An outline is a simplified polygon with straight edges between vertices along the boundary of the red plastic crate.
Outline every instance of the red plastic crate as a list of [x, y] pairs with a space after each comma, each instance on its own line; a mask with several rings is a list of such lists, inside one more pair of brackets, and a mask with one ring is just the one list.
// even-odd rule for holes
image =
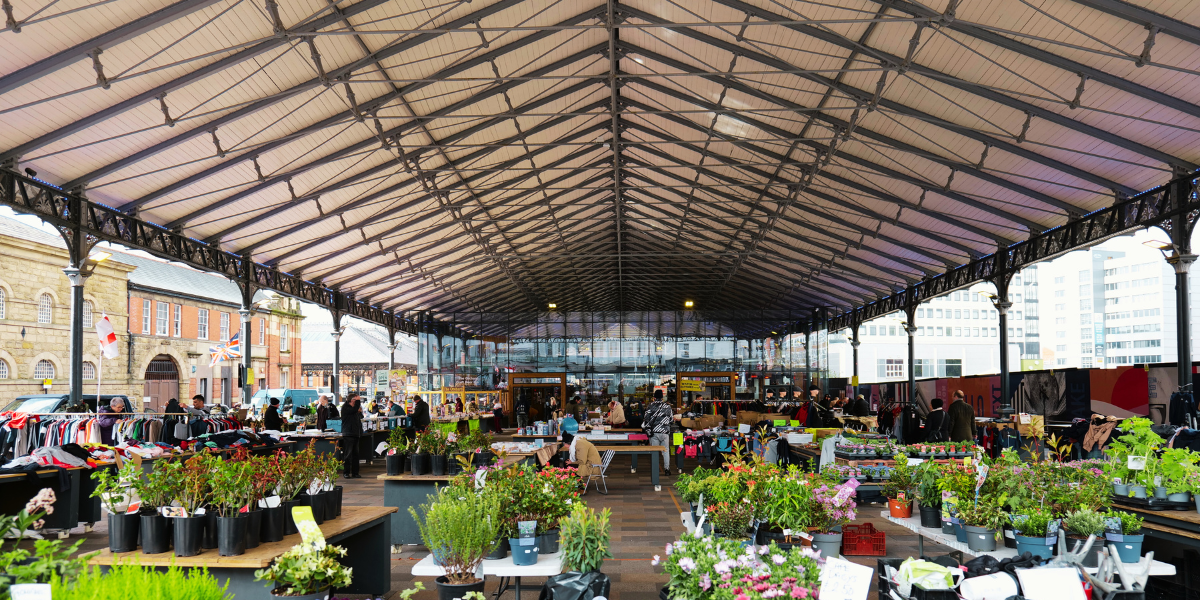
[[886, 556], [886, 532], [875, 530], [872, 524], [866, 523], [861, 525], [847, 525], [843, 527], [843, 543], [842, 554], [849, 556], [853, 555], [862, 556]]

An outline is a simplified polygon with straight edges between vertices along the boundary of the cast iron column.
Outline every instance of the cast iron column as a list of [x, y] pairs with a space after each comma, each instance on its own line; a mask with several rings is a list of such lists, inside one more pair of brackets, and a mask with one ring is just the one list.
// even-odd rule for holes
[[1000, 364], [1000, 386], [1001, 390], [1000, 407], [1000, 415], [1008, 415], [1014, 412], [1012, 400], [1008, 354], [1009, 350], [1007, 327], [1007, 311], [1012, 305], [1008, 298], [1009, 294], [1008, 287], [1011, 275], [1007, 274], [999, 276], [991, 281], [998, 291], [993, 303], [998, 312], [998, 320], [1000, 348], [999, 356]]
[[[1178, 371], [1178, 385], [1187, 390], [1191, 390], [1190, 386], [1193, 380], [1191, 367], [1190, 312], [1188, 277], [1190, 266], [1198, 256], [1190, 252], [1190, 241], [1191, 225], [1187, 213], [1180, 213], [1172, 217], [1171, 235], [1174, 246], [1174, 252], [1167, 260], [1175, 270], [1176, 278], [1177, 365]], [[1182, 203], [1190, 191], [1190, 179], [1180, 179], [1172, 184], [1172, 193]]]
[[340, 326], [341, 315], [335, 311], [333, 314], [333, 330], [331, 333], [334, 343], [334, 349], [331, 379], [331, 391], [334, 396], [335, 403], [340, 405], [342, 400], [340, 393], [340, 380], [339, 376], [340, 362], [340, 338], [342, 334]]
[[71, 290], [70, 357], [69, 388], [70, 400], [70, 406], [76, 406], [81, 402], [83, 390], [83, 326], [84, 284], [88, 275], [79, 267], [80, 261], [74, 261], [74, 265], [63, 269], [70, 282]]
[[852, 341], [851, 339], [853, 362], [854, 394], [856, 398], [859, 393], [859, 348], [860, 344], [859, 335], [859, 323], [854, 323], [851, 328], [852, 332]]
[[252, 347], [253, 337], [251, 331], [251, 314], [250, 305], [244, 302], [242, 307], [238, 312], [241, 319], [240, 332], [242, 354], [241, 363], [242, 375], [241, 404], [244, 408], [252, 405], [252, 387], [254, 379], [251, 375], [252, 366]]
[[907, 322], [903, 325], [908, 337], [908, 404], [912, 404], [915, 396], [915, 334], [917, 330], [915, 323], [915, 307], [910, 307], [905, 310]]

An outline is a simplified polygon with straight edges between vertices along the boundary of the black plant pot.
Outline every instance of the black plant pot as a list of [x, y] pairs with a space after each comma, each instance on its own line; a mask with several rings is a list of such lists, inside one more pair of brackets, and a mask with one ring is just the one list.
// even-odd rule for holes
[[216, 517], [218, 536], [218, 550], [220, 556], [236, 556], [244, 554], [246, 550], [246, 530], [249, 519], [243, 515], [239, 515], [231, 517]]
[[282, 505], [274, 508], [267, 508], [262, 510], [260, 541], [262, 543], [277, 542], [283, 540], [285, 527], [284, 522], [285, 518], [290, 520], [290, 508], [286, 510]]
[[415, 476], [425, 475], [430, 472], [431, 455], [427, 453], [419, 453], [411, 456], [410, 459], [411, 474]]
[[324, 497], [323, 505], [324, 509], [324, 518], [326, 521], [334, 519], [337, 517], [337, 502], [335, 490], [329, 490], [324, 492], [323, 491]]
[[405, 455], [401, 454], [392, 454], [385, 457], [386, 467], [386, 474], [389, 476], [394, 476], [402, 474], [404, 465]]
[[446, 475], [447, 469], [447, 456], [443, 454], [431, 455], [429, 456], [431, 468], [431, 474], [437, 476]]
[[485, 467], [491, 465], [495, 455], [493, 452], [487, 451], [475, 453], [473, 456], [473, 465], [476, 467]]
[[942, 524], [941, 519], [941, 506], [929, 506], [921, 505], [919, 509], [921, 526], [927, 528], [941, 528]]
[[482, 593], [484, 590], [484, 580], [481, 579], [474, 583], [466, 584], [450, 584], [445, 576], [441, 576], [435, 579], [439, 600], [456, 600], [461, 598], [467, 593], [473, 591]]
[[290, 535], [297, 534], [298, 530], [292, 515], [292, 507], [306, 504], [300, 501], [298, 495], [297, 499], [282, 502], [281, 507], [283, 511], [283, 532], [285, 536]]
[[218, 547], [217, 534], [216, 514], [215, 509], [209, 507], [204, 516], [204, 531], [201, 543], [202, 549], [213, 549]]
[[335, 486], [328, 497], [333, 499], [333, 504], [335, 508], [335, 511], [332, 518], [340, 517], [342, 513], [343, 497], [343, 493], [344, 491], [342, 486]]
[[773, 542], [777, 544], [781, 550], [788, 550], [795, 546], [797, 547], [802, 546], [801, 538], [793, 537], [789, 542], [789, 538], [782, 532], [771, 531], [766, 525], [762, 525], [757, 532], [756, 541], [757, 545], [768, 545]]
[[538, 543], [539, 551], [539, 555], [544, 555], [553, 554], [559, 552], [559, 529], [553, 529], [540, 534]]
[[318, 525], [324, 523], [324, 501], [325, 497], [324, 493], [319, 493], [315, 494], [302, 494], [297, 497], [300, 506], [307, 506], [311, 507], [314, 519]]
[[175, 556], [180, 557], [197, 556], [201, 551], [203, 534], [206, 517], [201, 515], [196, 517], [180, 517], [172, 518], [173, 524], [173, 543]]
[[497, 540], [497, 547], [490, 553], [484, 557], [484, 560], [501, 560], [507, 557], [508, 553], [508, 542], [506, 536], [501, 535]]
[[170, 521], [157, 512], [140, 515], [140, 539], [143, 554], [159, 554], [168, 552], [170, 548]]
[[246, 548], [250, 549], [258, 547], [261, 542], [261, 536], [263, 517], [263, 510], [256, 508], [244, 514], [247, 522], [246, 527]]
[[469, 453], [451, 453], [447, 459], [446, 474], [451, 475], [456, 475], [462, 472], [463, 470], [461, 466], [460, 457], [466, 457], [471, 460], [471, 457]]
[[111, 552], [115, 553], [135, 551], [138, 546], [140, 515], [136, 514], [110, 514], [108, 518], [109, 534], [109, 545]]

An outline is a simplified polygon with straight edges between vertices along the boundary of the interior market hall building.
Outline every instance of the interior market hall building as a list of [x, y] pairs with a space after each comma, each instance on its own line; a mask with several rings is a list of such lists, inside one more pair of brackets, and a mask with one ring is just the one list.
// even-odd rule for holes
[[[886, 598], [902, 559], [952, 555], [951, 594], [984, 599], [977, 557], [1012, 558], [1036, 572], [1042, 559], [1017, 553], [1021, 500], [1008, 494], [985, 516], [989, 472], [1016, 491], [1021, 460], [1078, 490], [1053, 506], [1065, 540], [1107, 514], [1098, 536], [1146, 537], [1129, 564], [1101, 547], [1046, 560], [1085, 579], [1096, 598], [1193, 598], [1200, 588], [1186, 568], [1200, 559], [1200, 472], [1190, 446], [1200, 416], [1192, 396], [1200, 318], [1189, 279], [1200, 194], [1200, 2], [1177, 0], [0, 0], [0, 513], [16, 520], [53, 505], [40, 527], [83, 544], [72, 551], [101, 587], [129, 551], [147, 566], [209, 567], [231, 597], [392, 597], [422, 581], [418, 599], [479, 589], [519, 598], [574, 572], [615, 600], [719, 598], [662, 548], [716, 534], [726, 544], [784, 542], [774, 573], [873, 568], [863, 587]], [[431, 519], [457, 478], [502, 468], [513, 477], [554, 477], [566, 465], [575, 487], [562, 492], [597, 511], [553, 515], [554, 537], [498, 515], [494, 562], [464, 559], [470, 573], [431, 555]], [[730, 506], [767, 504], [795, 481], [846, 487], [858, 503], [858, 522], [821, 527], [829, 503], [809, 507], [805, 540], [760, 512], [740, 528]], [[311, 485], [264, 503], [240, 549], [233, 545], [224, 470], [274, 461]], [[300, 536], [288, 503], [307, 506], [329, 543], [349, 548], [329, 582], [284, 591], [285, 551], [326, 552]], [[131, 531], [116, 496], [178, 469], [209, 478], [209, 498], [194, 507], [173, 496]], [[704, 505], [746, 465], [782, 487], [757, 498], [752, 484], [729, 504]], [[953, 472], [982, 473], [972, 509], [920, 491], [953, 489]], [[602, 528], [608, 557], [587, 571], [573, 528]], [[815, 574], [746, 593], [816, 594], [824, 583]], [[991, 522], [999, 549], [981, 549], [959, 534]], [[848, 540], [864, 527], [888, 544], [864, 555]], [[539, 569], [520, 563], [532, 535], [543, 548]], [[162, 527], [162, 554], [145, 551], [155, 527]], [[1013, 573], [1012, 595], [1038, 587]], [[891, 513], [897, 490], [910, 515]], [[470, 502], [496, 501], [478, 489]]]

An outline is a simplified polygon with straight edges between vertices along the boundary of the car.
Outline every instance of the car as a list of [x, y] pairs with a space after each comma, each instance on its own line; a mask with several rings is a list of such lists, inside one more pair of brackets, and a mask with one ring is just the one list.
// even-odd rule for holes
[[255, 412], [263, 411], [271, 398], [278, 398], [280, 402], [280, 409], [285, 411], [308, 406], [316, 403], [318, 396], [317, 390], [309, 389], [296, 389], [279, 388], [273, 389], [260, 390], [251, 397], [251, 406]]
[[[18, 397], [3, 408], [0, 412], [9, 412], [33, 414], [42, 414], [67, 412], [70, 402], [70, 394], [32, 394]], [[120, 398], [125, 402], [127, 409], [133, 409], [128, 397], [121, 394], [102, 394], [100, 398], [99, 406], [107, 406], [113, 399]], [[90, 412], [97, 412], [97, 396], [93, 394], [85, 394], [81, 397]]]

